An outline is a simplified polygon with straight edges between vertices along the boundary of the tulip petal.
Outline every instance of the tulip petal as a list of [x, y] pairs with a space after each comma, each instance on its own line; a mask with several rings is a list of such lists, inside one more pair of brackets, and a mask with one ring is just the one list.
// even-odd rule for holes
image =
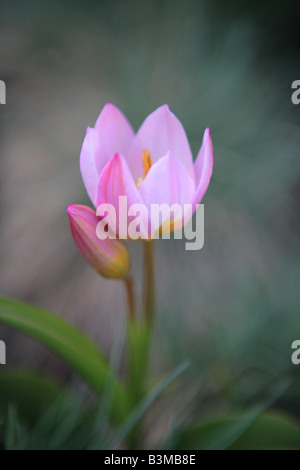
[[96, 130], [91, 128], [87, 128], [86, 135], [82, 147], [80, 157], [80, 167], [83, 180], [84, 183], [89, 196], [94, 206], [96, 201], [95, 202], [96, 195], [97, 185], [100, 173], [107, 162], [109, 158], [109, 154], [104, 150], [100, 142], [99, 135]]
[[[144, 206], [143, 201], [134, 181], [126, 161], [124, 157], [119, 154], [115, 154], [106, 165], [99, 178], [96, 198], [97, 208], [103, 204], [110, 204], [115, 208], [117, 221], [117, 234], [119, 234], [120, 222], [120, 216], [124, 216], [124, 210], [119, 207], [119, 196], [127, 196], [127, 205], [126, 209], [127, 213], [130, 206], [137, 204]], [[148, 216], [146, 221], [145, 219], [142, 232], [144, 236], [148, 229]]]
[[[170, 207], [174, 204], [179, 204], [183, 210], [184, 204], [190, 204], [192, 203], [195, 191], [195, 185], [193, 180], [183, 163], [169, 153], [167, 155], [157, 161], [150, 169], [140, 188], [140, 194], [151, 215], [151, 206], [154, 204], [166, 204]], [[152, 220], [151, 229], [152, 233], [160, 227], [155, 227]], [[165, 220], [163, 215], [162, 220], [162, 224]]]
[[128, 163], [135, 179], [137, 179], [143, 175], [142, 160], [142, 151], [147, 149], [150, 153], [154, 163], [170, 151], [172, 155], [182, 162], [189, 172], [193, 180], [194, 174], [192, 154], [185, 131], [181, 123], [171, 111], [167, 105], [163, 105], [148, 116], [143, 123], [135, 137], [130, 150], [128, 159]]
[[127, 156], [134, 137], [134, 132], [130, 124], [124, 115], [117, 107], [110, 103], [107, 103], [101, 112], [95, 124], [95, 128], [98, 133], [101, 144], [103, 148], [111, 158], [117, 152]]
[[206, 191], [209, 184], [212, 173], [213, 167], [213, 148], [209, 128], [207, 128], [204, 133], [202, 145], [199, 152], [194, 165], [195, 174], [196, 182], [196, 191], [194, 200], [194, 204], [199, 204], [201, 201]]
[[104, 107], [97, 120], [94, 129], [88, 128], [82, 147], [80, 158], [80, 166], [83, 180], [89, 196], [95, 206], [95, 201], [98, 179], [101, 172], [107, 162], [116, 152], [120, 152], [126, 155], [128, 153], [134, 137], [134, 133], [132, 128], [126, 118], [119, 109], [110, 103], [107, 103]]

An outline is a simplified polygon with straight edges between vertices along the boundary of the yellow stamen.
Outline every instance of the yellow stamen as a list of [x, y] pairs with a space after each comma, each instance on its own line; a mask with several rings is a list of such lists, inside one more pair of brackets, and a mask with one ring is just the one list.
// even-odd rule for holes
[[142, 153], [142, 159], [144, 170], [144, 178], [145, 178], [150, 169], [152, 165], [153, 164], [151, 155], [149, 151], [147, 150], [143, 150]]
[[152, 158], [150, 152], [147, 150], [143, 150], [142, 153], [142, 162], [144, 169], [144, 174], [141, 178], [140, 176], [136, 182], [137, 188], [139, 189], [143, 181], [150, 169], [153, 164]]

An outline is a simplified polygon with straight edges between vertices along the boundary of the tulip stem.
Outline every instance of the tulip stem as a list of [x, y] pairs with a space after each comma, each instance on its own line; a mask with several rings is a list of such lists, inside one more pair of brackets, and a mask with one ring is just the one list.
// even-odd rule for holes
[[[144, 242], [144, 303], [143, 308], [144, 317], [138, 318], [134, 315], [129, 315], [127, 328], [129, 353], [128, 362], [128, 381], [133, 410], [142, 400], [146, 391], [146, 384], [150, 351], [151, 345], [153, 317], [154, 317], [154, 275], [153, 252], [153, 242]], [[132, 430], [129, 437], [129, 444], [131, 449], [140, 449], [142, 444], [141, 440], [142, 436], [142, 422], [140, 421]], [[128, 278], [127, 281], [128, 302], [130, 306], [130, 298], [129, 294], [133, 291]]]
[[125, 284], [127, 297], [128, 309], [129, 320], [134, 320], [135, 316], [135, 300], [134, 295], [133, 280], [131, 276], [129, 276], [124, 280]]
[[144, 311], [145, 319], [149, 326], [151, 327], [153, 323], [154, 311], [154, 271], [153, 248], [153, 241], [144, 242]]

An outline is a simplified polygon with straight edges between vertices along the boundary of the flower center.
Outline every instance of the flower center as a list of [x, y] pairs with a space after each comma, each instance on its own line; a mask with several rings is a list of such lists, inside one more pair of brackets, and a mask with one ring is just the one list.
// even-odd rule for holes
[[136, 183], [137, 188], [139, 189], [142, 183], [150, 169], [153, 163], [151, 155], [149, 151], [147, 150], [143, 150], [142, 153], [142, 162], [144, 169], [144, 173], [143, 177], [139, 177]]

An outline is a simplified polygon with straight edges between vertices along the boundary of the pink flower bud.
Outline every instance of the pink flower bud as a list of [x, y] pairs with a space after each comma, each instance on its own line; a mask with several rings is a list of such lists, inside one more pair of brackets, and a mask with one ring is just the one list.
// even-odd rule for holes
[[127, 277], [130, 269], [130, 257], [128, 251], [120, 240], [116, 239], [108, 239], [102, 240], [97, 237], [96, 230], [99, 219], [96, 215], [95, 211], [89, 207], [82, 205], [70, 205], [67, 210], [69, 216], [71, 232], [75, 242], [83, 256], [93, 269], [103, 276], [109, 278], [114, 278], [118, 279]]

